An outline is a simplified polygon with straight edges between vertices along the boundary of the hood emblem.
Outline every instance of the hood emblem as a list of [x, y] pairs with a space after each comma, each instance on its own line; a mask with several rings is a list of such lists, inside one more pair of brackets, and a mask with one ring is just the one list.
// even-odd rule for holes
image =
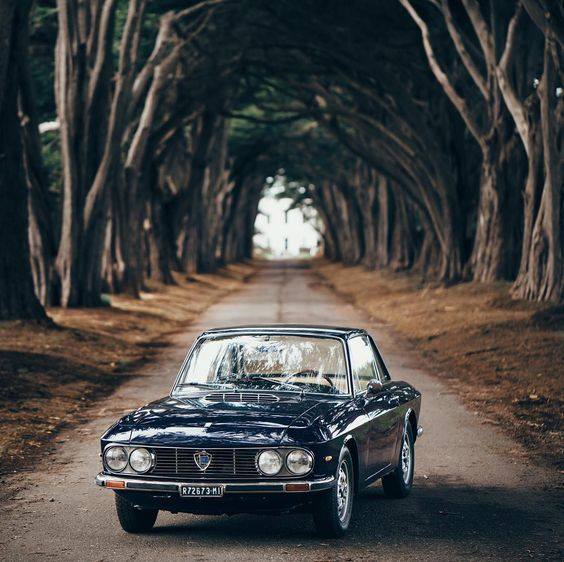
[[212, 459], [212, 455], [204, 450], [205, 451], [199, 451], [194, 454], [194, 459], [196, 464], [201, 471], [205, 471], [210, 465]]

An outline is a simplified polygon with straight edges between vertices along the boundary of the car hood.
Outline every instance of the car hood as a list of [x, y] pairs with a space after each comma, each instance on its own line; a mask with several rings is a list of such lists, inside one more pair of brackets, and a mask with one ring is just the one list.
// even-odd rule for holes
[[[130, 443], [153, 445], [197, 447], [262, 446], [272, 446], [281, 444], [289, 428], [306, 429], [342, 400], [318, 399], [298, 396], [282, 399], [278, 402], [266, 404], [231, 402], [209, 402], [201, 397], [194, 396], [180, 399], [167, 397], [147, 405], [126, 416], [115, 428], [115, 436], [120, 435], [121, 440], [128, 431]], [[105, 439], [112, 440], [112, 435], [106, 435]]]

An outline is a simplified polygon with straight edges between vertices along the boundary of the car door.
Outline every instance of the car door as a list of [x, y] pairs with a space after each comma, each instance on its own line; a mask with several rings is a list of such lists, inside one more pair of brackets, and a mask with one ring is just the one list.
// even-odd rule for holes
[[[379, 365], [373, 344], [367, 335], [354, 336], [349, 341], [349, 347], [355, 397], [366, 413], [369, 419], [366, 440], [366, 474], [368, 478], [382, 471], [391, 464], [394, 453], [397, 434], [397, 418], [395, 410], [397, 401], [388, 381], [389, 377], [383, 367]], [[383, 385], [381, 391], [375, 394], [367, 394], [366, 389], [368, 382], [373, 379], [379, 380]]]
[[403, 426], [403, 417], [401, 405], [405, 400], [401, 387], [396, 381], [392, 381], [388, 370], [379, 351], [370, 335], [368, 338], [371, 344], [375, 357], [377, 368], [383, 383], [382, 394], [387, 404], [386, 416], [387, 418], [387, 430], [383, 438], [382, 447], [388, 452], [389, 463], [394, 464], [397, 462], [397, 455], [399, 440]]

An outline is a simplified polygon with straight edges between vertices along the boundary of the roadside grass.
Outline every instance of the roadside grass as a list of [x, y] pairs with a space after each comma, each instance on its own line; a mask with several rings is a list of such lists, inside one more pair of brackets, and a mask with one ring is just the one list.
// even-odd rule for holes
[[484, 284], [464, 283], [449, 287], [428, 287], [416, 275], [383, 271], [368, 272], [361, 266], [345, 268], [341, 265], [320, 261], [313, 267], [321, 279], [349, 301], [368, 312], [371, 317], [386, 324], [411, 344], [426, 360], [426, 368], [447, 382], [469, 407], [485, 423], [496, 425], [524, 445], [531, 459], [551, 464], [563, 470], [564, 428], [564, 307], [511, 299], [508, 295], [508, 283]]
[[52, 327], [21, 321], [0, 322], [0, 418], [3, 422], [0, 437], [0, 473], [17, 470], [29, 465], [44, 443], [50, 440], [63, 428], [79, 422], [86, 408], [107, 395], [130, 376], [134, 376], [139, 367], [153, 358], [159, 349], [167, 345], [167, 337], [186, 326], [210, 305], [226, 294], [238, 288], [256, 270], [253, 265], [238, 264], [225, 267], [215, 274], [185, 276], [175, 273], [176, 286], [168, 286], [150, 282], [139, 300], [123, 295], [110, 295], [111, 306], [93, 309], [72, 309], [50, 308], [47, 312], [56, 324]]

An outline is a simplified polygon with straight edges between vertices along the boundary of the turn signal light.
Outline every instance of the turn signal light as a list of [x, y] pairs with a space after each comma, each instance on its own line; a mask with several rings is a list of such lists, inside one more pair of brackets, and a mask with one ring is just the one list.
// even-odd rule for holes
[[285, 487], [286, 492], [307, 492], [310, 490], [310, 486], [308, 483], [302, 484], [304, 483], [294, 483], [296, 484], [289, 483], [291, 484], [286, 484]]
[[126, 487], [124, 481], [107, 481], [106, 483], [106, 487], [109, 488], [123, 489]]

